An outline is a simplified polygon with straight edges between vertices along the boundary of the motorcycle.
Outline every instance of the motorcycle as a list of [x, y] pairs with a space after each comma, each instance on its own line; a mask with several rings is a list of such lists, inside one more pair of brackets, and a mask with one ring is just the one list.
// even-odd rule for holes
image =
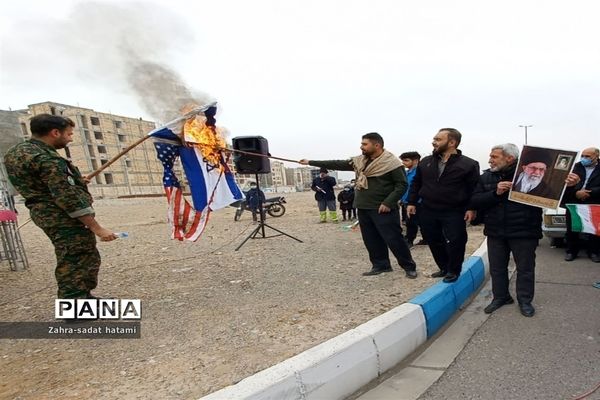
[[[284, 204], [287, 202], [283, 196], [277, 196], [279, 197], [268, 198], [263, 202], [262, 207], [264, 211], [268, 214], [273, 217], [280, 217], [284, 215], [286, 211]], [[234, 217], [234, 221], [239, 221], [243, 212], [246, 211], [253, 211], [249, 206], [245, 200], [244, 200], [237, 203], [237, 208]]]

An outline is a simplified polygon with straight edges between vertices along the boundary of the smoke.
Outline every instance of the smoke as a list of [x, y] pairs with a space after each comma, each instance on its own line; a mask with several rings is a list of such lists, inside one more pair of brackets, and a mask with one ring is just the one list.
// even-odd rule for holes
[[25, 34], [20, 36], [18, 42], [3, 43], [2, 69], [4, 75], [12, 80], [21, 79], [33, 85], [50, 80], [68, 83], [70, 75], [74, 75], [85, 83], [101, 84], [117, 92], [126, 92], [135, 96], [140, 106], [152, 117], [165, 122], [178, 116], [182, 107], [188, 103], [206, 104], [211, 98], [188, 87], [180, 75], [166, 61], [187, 57], [186, 51], [194, 41], [193, 36], [182, 19], [171, 11], [152, 3], [115, 3], [94, 1], [77, 3], [65, 18], [28, 22]]
[[200, 105], [205, 104], [211, 100], [205, 95], [193, 94], [185, 85], [179, 76], [172, 70], [165, 66], [153, 62], [141, 61], [136, 61], [128, 72], [128, 81], [134, 92], [138, 95], [141, 105], [149, 114], [159, 117], [164, 122], [180, 114], [183, 107], [192, 103]]

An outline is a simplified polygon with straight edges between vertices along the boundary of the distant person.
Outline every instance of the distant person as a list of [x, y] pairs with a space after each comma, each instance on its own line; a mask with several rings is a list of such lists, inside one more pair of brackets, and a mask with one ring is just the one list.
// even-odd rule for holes
[[529, 151], [528, 151], [523, 155], [521, 160], [522, 170], [519, 174], [515, 182], [514, 191], [547, 198], [551, 198], [553, 193], [551, 189], [543, 180], [544, 177], [549, 165], [552, 165], [552, 160], [549, 153], [543, 150], [534, 149]]
[[476, 161], [463, 155], [458, 149], [462, 136], [458, 130], [451, 128], [442, 128], [433, 138], [433, 155], [423, 158], [419, 164], [410, 189], [407, 211], [409, 216], [417, 215], [417, 207], [420, 203], [419, 220], [422, 234], [428, 245], [439, 270], [432, 277], [443, 277], [446, 283], [456, 282], [461, 272], [467, 240], [466, 222], [471, 222], [477, 214], [468, 208], [470, 198], [479, 179], [479, 166]]
[[334, 189], [337, 183], [336, 179], [328, 175], [328, 171], [327, 168], [321, 168], [320, 171], [319, 177], [315, 178], [312, 183], [311, 188], [315, 193], [315, 199], [317, 200], [320, 217], [320, 223], [327, 223], [327, 210], [329, 210], [329, 216], [333, 223], [337, 223], [338, 219], [336, 207], [336, 199]]
[[[471, 199], [471, 205], [476, 208], [485, 225], [484, 233], [487, 237], [487, 245], [493, 298], [490, 304], [484, 309], [484, 313], [492, 313], [504, 305], [515, 303], [509, 292], [508, 266], [511, 253], [516, 265], [516, 295], [521, 314], [530, 318], [536, 313], [532, 303], [534, 297], [536, 248], [542, 235], [542, 209], [509, 200], [508, 196], [516, 169], [519, 150], [516, 145], [508, 143], [492, 147], [489, 160], [490, 169], [486, 170], [481, 176]], [[573, 173], [567, 179], [567, 184], [574, 185], [577, 178]]]
[[377, 133], [369, 133], [362, 136], [361, 147], [362, 155], [353, 157], [347, 160], [314, 161], [305, 159], [299, 160], [300, 164], [324, 167], [338, 170], [355, 171], [356, 177], [355, 205], [358, 211], [358, 219], [363, 241], [367, 249], [372, 266], [371, 270], [362, 275], [376, 275], [393, 270], [390, 262], [388, 248], [394, 255], [408, 278], [413, 279], [417, 277], [416, 266], [409, 249], [402, 236], [398, 206], [398, 201], [405, 191], [407, 186], [405, 171], [399, 159], [384, 148], [383, 138]]
[[86, 182], [77, 168], [68, 160], [60, 156], [56, 150], [65, 148], [72, 140], [74, 122], [68, 118], [46, 114], [40, 114], [30, 119], [32, 138], [16, 145], [9, 149], [5, 157], [5, 164], [9, 179], [18, 192], [25, 198], [25, 205], [30, 211], [31, 220], [44, 231], [54, 246], [57, 260], [55, 275], [58, 286], [58, 298], [71, 299], [97, 298], [90, 292], [97, 287], [101, 258], [96, 246], [96, 235], [102, 241], [111, 241], [118, 238], [113, 232], [101, 226], [95, 219], [95, 212], [92, 206], [93, 199], [88, 191]]
[[[257, 222], [257, 215], [263, 212], [263, 205], [266, 199], [263, 191], [257, 188], [257, 182], [250, 182], [250, 190], [247, 192], [246, 197], [247, 204], [251, 211], [253, 221]], [[264, 219], [264, 213], [263, 216]]]
[[344, 221], [352, 219], [352, 214], [354, 198], [354, 191], [350, 185], [346, 185], [342, 191], [340, 191], [337, 197], [338, 201], [340, 204], [340, 208], [342, 212], [343, 219]]
[[[415, 175], [421, 157], [419, 153], [415, 151], [401, 153], [400, 158], [404, 166], [408, 170], [406, 171], [408, 186], [408, 188], [402, 197], [400, 202], [401, 204], [402, 218], [406, 225], [406, 233], [405, 238], [408, 244], [409, 248], [413, 247], [419, 228], [419, 224], [418, 217], [420, 205], [417, 203], [417, 213], [409, 216], [406, 210], [408, 206], [408, 197], [411, 185]], [[423, 245], [427, 243], [422, 238], [416, 245]]]
[[[350, 181], [350, 185], [353, 195], [354, 195], [356, 183], [356, 181], [357, 180], [353, 179]], [[350, 219], [357, 219], [357, 210], [353, 205], [353, 207], [351, 210], [352, 214], [352, 218]]]
[[[578, 204], [600, 204], [600, 167], [599, 160], [600, 150], [597, 148], [591, 147], [583, 150], [581, 156], [581, 160], [575, 164], [573, 171], [580, 179], [580, 182], [576, 185], [567, 189], [564, 195], [563, 204], [567, 203]], [[582, 245], [580, 237], [580, 233], [572, 231], [572, 217], [571, 213], [567, 208], [566, 219], [567, 232], [566, 237], [566, 248], [565, 261], [572, 261], [577, 257]], [[585, 234], [587, 238], [589, 258], [596, 263], [600, 262], [600, 236]]]

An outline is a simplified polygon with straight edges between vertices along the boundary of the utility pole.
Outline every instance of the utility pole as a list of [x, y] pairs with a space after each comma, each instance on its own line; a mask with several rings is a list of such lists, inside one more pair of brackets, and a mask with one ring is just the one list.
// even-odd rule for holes
[[527, 132], [528, 128], [534, 126], [532, 125], [520, 125], [518, 126], [524, 128], [525, 132], [525, 145], [527, 145], [528, 135], [527, 137]]

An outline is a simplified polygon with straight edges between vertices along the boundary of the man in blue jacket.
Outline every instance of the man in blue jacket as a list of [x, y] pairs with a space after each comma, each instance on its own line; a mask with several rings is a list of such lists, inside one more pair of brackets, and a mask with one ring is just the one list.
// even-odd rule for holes
[[[401, 199], [401, 212], [402, 218], [406, 225], [406, 233], [405, 238], [408, 244], [409, 248], [413, 247], [415, 239], [419, 229], [418, 214], [418, 209], [417, 213], [409, 216], [406, 210], [408, 206], [408, 198], [410, 187], [415, 176], [418, 165], [421, 157], [419, 153], [415, 151], [402, 153], [400, 156], [401, 161], [407, 170], [406, 172], [408, 187], [407, 191], [404, 194]], [[423, 240], [416, 244], [425, 244], [427, 243]], [[418, 203], [416, 208], [419, 208]]]

